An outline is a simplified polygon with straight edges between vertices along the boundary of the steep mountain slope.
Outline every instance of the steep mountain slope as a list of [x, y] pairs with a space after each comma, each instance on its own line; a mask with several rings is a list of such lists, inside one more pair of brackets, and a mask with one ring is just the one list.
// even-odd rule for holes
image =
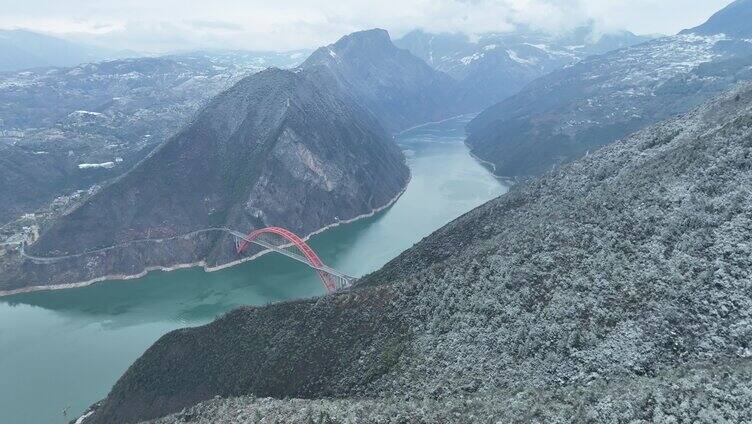
[[472, 41], [465, 35], [455, 34], [431, 34], [416, 30], [395, 41], [396, 46], [407, 49], [424, 60], [436, 69], [445, 72], [460, 82], [453, 97], [463, 110], [479, 111], [517, 92], [534, 79], [553, 71], [573, 64], [589, 56], [647, 41], [651, 37], [637, 36], [628, 32], [618, 32], [610, 34], [597, 34], [593, 25], [581, 27], [562, 35], [552, 35], [521, 28], [508, 34], [482, 34], [478, 40]]
[[88, 62], [125, 57], [129, 53], [115, 51], [84, 45], [50, 36], [25, 30], [0, 30], [0, 72], [11, 71], [33, 68], [52, 66], [71, 66]]
[[297, 64], [302, 58], [293, 59], [286, 54], [255, 54], [243, 52], [195, 53], [176, 56], [130, 59], [85, 64], [71, 68], [55, 68], [0, 74], [0, 211], [0, 225], [22, 214], [34, 212], [57, 197], [122, 174], [185, 124], [208, 99], [231, 86], [245, 76], [263, 69], [270, 63]]
[[720, 421], [741, 422], [752, 419], [750, 323], [752, 318], [749, 271], [752, 267], [752, 86], [745, 86], [686, 115], [658, 124], [530, 183], [516, 186], [510, 193], [480, 207], [442, 228], [364, 280], [352, 291], [318, 299], [236, 310], [207, 326], [168, 333], [136, 361], [83, 423], [130, 422], [162, 416], [217, 395], [312, 399], [292, 402], [248, 399], [212, 401], [161, 422], [223, 420], [242, 422], [244, 414], [305, 418], [306, 409], [337, 417], [359, 412], [358, 419], [377, 418], [391, 408], [393, 419], [446, 421], [448, 416], [469, 422], [528, 421]]
[[36, 264], [27, 260], [17, 274], [2, 275], [4, 288], [81, 282], [108, 275], [137, 274], [149, 267], [202, 262], [215, 265], [237, 260], [232, 239], [227, 233], [203, 232], [184, 238], [179, 236], [215, 227], [226, 227], [242, 231], [269, 226], [284, 226], [299, 234], [308, 234], [340, 219], [353, 218], [385, 205], [401, 191], [408, 179], [408, 171], [400, 151], [371, 114], [338, 88], [335, 82], [317, 74], [271, 69], [246, 78], [214, 99], [192, 122], [132, 170], [96, 194], [84, 204], [59, 220], [27, 251], [41, 256], [68, 255], [116, 246], [112, 249], [75, 257], [53, 264]]
[[[731, 87], [737, 81], [750, 79], [752, 59], [752, 42], [720, 33], [687, 33], [657, 40], [587, 59], [575, 65], [536, 80], [518, 94], [486, 110], [468, 125], [468, 143], [476, 155], [494, 165], [499, 175], [520, 176], [539, 174], [555, 166], [581, 156], [647, 125], [676, 114], [684, 112]], [[731, 8], [752, 9], [752, 2], [733, 3]]]
[[455, 102], [450, 96], [454, 81], [446, 75], [434, 70], [424, 62], [407, 51], [395, 47], [386, 31], [377, 29], [353, 33], [344, 37], [335, 43], [318, 49], [301, 65], [302, 69], [332, 74], [343, 88], [361, 100], [384, 124], [389, 131], [397, 131], [422, 123], [440, 120], [456, 114]]
[[727, 7], [715, 14], [705, 23], [695, 28], [683, 31], [683, 33], [691, 33], [705, 35], [709, 35], [723, 33], [730, 37], [739, 38], [752, 38], [752, 25], [749, 24], [752, 22], [752, 0], [737, 0]]
[[467, 35], [460, 33], [440, 33], [438, 34], [428, 33], [421, 30], [414, 30], [395, 40], [394, 43], [399, 48], [407, 50], [416, 56], [422, 59], [432, 67], [448, 74], [456, 79], [460, 79], [465, 75], [462, 71], [463, 62], [456, 59], [461, 58], [471, 49], [471, 43]]

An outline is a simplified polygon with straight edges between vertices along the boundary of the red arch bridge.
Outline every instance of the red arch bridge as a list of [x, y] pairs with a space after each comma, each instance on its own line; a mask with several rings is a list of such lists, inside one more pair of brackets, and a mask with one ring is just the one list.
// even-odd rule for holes
[[279, 253], [305, 264], [316, 271], [328, 292], [331, 293], [351, 285], [355, 278], [344, 274], [324, 264], [318, 256], [308, 245], [305, 241], [289, 230], [278, 227], [267, 227], [245, 234], [232, 230], [227, 231], [235, 237], [236, 251], [240, 254], [244, 253], [252, 243], [267, 250]]

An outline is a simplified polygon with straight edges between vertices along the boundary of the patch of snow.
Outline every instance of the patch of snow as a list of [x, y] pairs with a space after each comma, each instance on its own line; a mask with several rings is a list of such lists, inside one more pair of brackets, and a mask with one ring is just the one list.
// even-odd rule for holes
[[144, 76], [139, 72], [133, 71], [121, 75], [121, 78], [124, 79], [138, 79]]
[[508, 50], [506, 51], [510, 59], [518, 63], [525, 65], [533, 65], [536, 63], [535, 59], [524, 59], [520, 57], [517, 53], [512, 50]]
[[0, 136], [16, 138], [22, 138], [25, 136], [25, 132], [20, 130], [0, 130]]
[[547, 45], [543, 44], [539, 44], [525, 43], [525, 44], [543, 51], [546, 52], [550, 51], [549, 50], [549, 48]]
[[90, 410], [90, 411], [86, 413], [77, 419], [74, 423], [75, 424], [83, 424], [84, 420], [94, 413], [95, 412], [94, 410]]
[[69, 115], [80, 115], [99, 116], [103, 116], [103, 114], [98, 112], [95, 112], [83, 110], [78, 110], [73, 112]]
[[81, 169], [109, 169], [114, 168], [115, 164], [114, 162], [110, 161], [111, 162], [97, 163], [98, 164], [90, 163], [86, 163], [78, 164], [78, 168]]
[[490, 44], [483, 47], [483, 50], [487, 51], [496, 49], [498, 46], [495, 44]]
[[333, 58], [337, 58], [337, 55], [333, 50], [329, 49], [328, 51], [330, 56]]
[[570, 51], [554, 50], [549, 46], [545, 44], [541, 44], [525, 43], [527, 45], [535, 48], [542, 51], [547, 54], [551, 56], [557, 56], [574, 57], [575, 55]]
[[475, 53], [475, 54], [461, 58], [460, 60], [464, 65], [468, 65], [474, 61], [484, 57], [484, 53]]
[[711, 44], [716, 44], [717, 42], [729, 39], [726, 35], [722, 33], [706, 36], [693, 33], [687, 34], [681, 34], [676, 36], [676, 38], [689, 42], [699, 42]]

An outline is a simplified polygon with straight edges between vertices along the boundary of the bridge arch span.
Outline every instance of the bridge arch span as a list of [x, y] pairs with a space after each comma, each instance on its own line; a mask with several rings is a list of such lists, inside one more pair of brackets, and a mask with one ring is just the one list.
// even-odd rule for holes
[[273, 234], [281, 237], [289, 242], [303, 255], [310, 266], [316, 270], [326, 289], [330, 293], [337, 291], [337, 285], [332, 277], [331, 273], [326, 271], [327, 268], [315, 252], [309, 247], [307, 243], [294, 233], [284, 228], [278, 227], [267, 227], [260, 229], [254, 230], [241, 239], [237, 245], [237, 253], [242, 254], [248, 248], [250, 244], [255, 242], [264, 235], [269, 234]]

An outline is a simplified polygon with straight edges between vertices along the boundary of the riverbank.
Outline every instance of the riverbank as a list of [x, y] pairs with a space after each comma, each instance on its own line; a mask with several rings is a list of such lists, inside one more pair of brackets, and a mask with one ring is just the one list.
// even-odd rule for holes
[[471, 113], [469, 114], [461, 114], [450, 117], [436, 121], [428, 122], [416, 125], [400, 131], [394, 136], [397, 137], [406, 133], [413, 130], [432, 125], [440, 124], [465, 117], [471, 118], [468, 121], [478, 114], [476, 113]]
[[[266, 250], [254, 255], [216, 266], [209, 266], [204, 260], [193, 263], [178, 264], [169, 266], [158, 266], [148, 267], [138, 273], [130, 275], [108, 275], [81, 282], [52, 285], [39, 285], [4, 291], [0, 291], [0, 297], [43, 291], [61, 290], [86, 287], [98, 283], [106, 281], [123, 281], [139, 279], [145, 277], [148, 273], [157, 271], [168, 272], [184, 269], [201, 267], [204, 272], [214, 272], [227, 269], [256, 259], [272, 251]], [[314, 236], [342, 225], [356, 222], [363, 219], [369, 218], [393, 205], [406, 191], [412, 179], [410, 174], [405, 185], [397, 195], [384, 205], [373, 209], [369, 212], [347, 220], [341, 220], [325, 226], [306, 235], [302, 239], [307, 241]], [[205, 231], [210, 231], [215, 229], [208, 229], [194, 231], [188, 234], [195, 234]], [[109, 250], [129, 245], [128, 244], [104, 248]], [[166, 239], [156, 239], [152, 242], [161, 242]], [[80, 255], [93, 254], [98, 252], [88, 252]], [[184, 235], [171, 237], [174, 238], [186, 237]], [[147, 240], [138, 240], [142, 242]]]
[[496, 173], [496, 167], [494, 163], [485, 160], [479, 157], [472, 152], [472, 148], [465, 140], [464, 143], [468, 150], [469, 155], [483, 166], [496, 178], [507, 185], [510, 186], [520, 183], [532, 177], [515, 177], [503, 176]]

